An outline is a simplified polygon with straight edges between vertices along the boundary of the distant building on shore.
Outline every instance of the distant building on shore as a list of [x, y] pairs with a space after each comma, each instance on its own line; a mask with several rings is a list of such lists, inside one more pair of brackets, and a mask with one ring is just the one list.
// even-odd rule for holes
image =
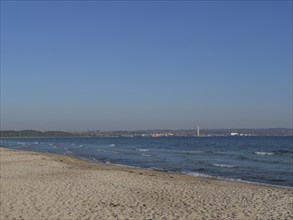
[[236, 132], [234, 132], [229, 134], [232, 136], [238, 136], [240, 134]]

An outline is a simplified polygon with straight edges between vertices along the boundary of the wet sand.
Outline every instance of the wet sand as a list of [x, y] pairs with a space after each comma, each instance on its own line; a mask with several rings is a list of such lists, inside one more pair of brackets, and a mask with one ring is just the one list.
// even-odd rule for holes
[[12, 150], [1, 148], [1, 170], [0, 174], [1, 186], [1, 220], [18, 219], [36, 220], [49, 219], [77, 219], [198, 219], [293, 219], [293, 189], [288, 189], [233, 182], [222, 181], [143, 169], [130, 168], [104, 164], [91, 163], [67, 156]]

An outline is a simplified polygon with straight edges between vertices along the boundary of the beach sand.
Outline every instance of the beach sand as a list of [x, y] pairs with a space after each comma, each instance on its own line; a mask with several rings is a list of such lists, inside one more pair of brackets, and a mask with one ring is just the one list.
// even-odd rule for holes
[[192, 219], [293, 219], [293, 190], [281, 188], [200, 178], [177, 174], [103, 164], [90, 163], [72, 157], [25, 151], [18, 151], [1, 148], [1, 220], [18, 219], [38, 220], [57, 219], [63, 220], [72, 219]]

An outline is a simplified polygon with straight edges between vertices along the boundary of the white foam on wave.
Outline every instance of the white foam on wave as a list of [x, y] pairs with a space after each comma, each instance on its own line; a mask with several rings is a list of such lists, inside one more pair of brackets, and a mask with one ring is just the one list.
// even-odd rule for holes
[[258, 155], [265, 156], [274, 155], [274, 153], [272, 152], [256, 152], [254, 153]]
[[201, 177], [210, 178], [214, 178], [214, 177], [209, 175], [196, 172], [184, 172], [182, 173], [190, 176]]
[[148, 149], [137, 149], [137, 151], [142, 152], [148, 152], [150, 150]]
[[211, 164], [216, 167], [227, 168], [234, 168], [239, 167], [237, 165], [227, 164], [223, 164], [213, 163], [215, 164]]
[[202, 154], [205, 152], [203, 151], [183, 151], [184, 153], [191, 154]]
[[113, 144], [110, 144], [109, 147], [115, 147], [117, 145]]
[[162, 168], [155, 167], [151, 167], [149, 168], [148, 169], [156, 171], [166, 172], [170, 172], [169, 173], [171, 172]]
[[106, 153], [115, 153], [116, 154], [120, 152], [116, 151], [108, 150], [100, 149], [96, 149], [96, 151]]

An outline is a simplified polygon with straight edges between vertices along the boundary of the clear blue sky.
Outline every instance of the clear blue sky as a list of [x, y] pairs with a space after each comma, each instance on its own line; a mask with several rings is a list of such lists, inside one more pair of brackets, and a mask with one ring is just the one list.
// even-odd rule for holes
[[292, 127], [292, 1], [144, 1], [107, 1], [43, 1], [1, 1], [1, 129], [79, 130], [125, 130], [171, 128], [191, 128], [196, 124], [203, 128], [249, 128]]

